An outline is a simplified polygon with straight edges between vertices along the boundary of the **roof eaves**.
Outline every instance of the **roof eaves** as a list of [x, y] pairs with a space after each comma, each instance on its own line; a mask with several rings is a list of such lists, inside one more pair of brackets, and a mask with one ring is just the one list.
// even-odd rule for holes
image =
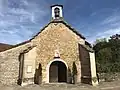
[[54, 20], [49, 23], [59, 23], [59, 22], [64, 24], [75, 33], [79, 36], [84, 39], [86, 39], [86, 38], [73, 28], [73, 27], [63, 20]]
[[[32, 40], [37, 36], [47, 27], [49, 27], [47, 26], [51, 23], [59, 23], [59, 22], [64, 24], [75, 33], [82, 38], [85, 39], [85, 37], [83, 36], [77, 31], [66, 22], [63, 20], [53, 20], [51, 21], [46, 25], [35, 35], [30, 39], [26, 41], [12, 46], [11, 48], [7, 49], [8, 50], [14, 48], [18, 46], [23, 45], [30, 42]], [[5, 51], [6, 51], [6, 50], [5, 49]]]

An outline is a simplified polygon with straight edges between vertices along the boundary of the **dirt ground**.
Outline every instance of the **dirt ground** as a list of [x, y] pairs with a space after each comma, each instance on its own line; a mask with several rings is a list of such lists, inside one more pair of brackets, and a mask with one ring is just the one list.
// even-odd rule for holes
[[61, 83], [57, 84], [51, 84], [37, 85], [33, 84], [35, 85], [20, 86], [16, 85], [17, 86], [6, 86], [0, 85], [0, 90], [120, 90], [120, 81], [115, 81], [113, 82], [105, 82], [99, 83], [99, 85], [98, 86], [94, 86], [94, 87], [90, 85], [84, 84], [75, 84], [77, 85], [71, 84], [67, 84], [63, 83], [59, 84]]

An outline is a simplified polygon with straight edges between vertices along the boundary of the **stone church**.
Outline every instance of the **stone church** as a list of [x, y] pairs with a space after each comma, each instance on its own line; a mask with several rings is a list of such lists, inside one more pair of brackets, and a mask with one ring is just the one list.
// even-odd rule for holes
[[45, 26], [33, 37], [29, 40], [13, 46], [10, 48], [4, 51], [0, 52], [0, 83], [7, 85], [18, 84], [24, 86], [22, 85], [35, 84], [56, 83], [86, 83], [94, 85], [98, 85], [96, 74], [96, 69], [94, 51], [91, 46], [85, 39], [85, 37], [78, 32], [66, 22], [63, 18], [63, 6], [61, 5], [53, 5], [51, 6], [52, 14], [52, 18], [50, 22]]

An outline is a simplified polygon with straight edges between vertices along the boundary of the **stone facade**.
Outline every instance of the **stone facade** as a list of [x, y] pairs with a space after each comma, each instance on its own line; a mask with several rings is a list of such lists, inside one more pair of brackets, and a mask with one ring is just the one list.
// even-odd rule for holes
[[[28, 43], [24, 44], [14, 48], [8, 50], [0, 53], [1, 60], [0, 67], [0, 79], [1, 83], [6, 84], [16, 84], [19, 76], [19, 54], [23, 52], [31, 47], [35, 46], [36, 49], [32, 49], [26, 53], [25, 54], [24, 63], [23, 78], [34, 78], [35, 71], [39, 66], [40, 63], [42, 67], [42, 83], [46, 83], [50, 81], [48, 80], [47, 79], [47, 65], [48, 65], [50, 61], [54, 60], [55, 50], [58, 50], [60, 55], [60, 59], [64, 60], [66, 63], [68, 67], [69, 71], [73, 72], [72, 67], [73, 69], [73, 63], [74, 61], [77, 68], [77, 82], [81, 82], [81, 62], [80, 57], [79, 44], [81, 45], [85, 45], [85, 40], [81, 38], [77, 35], [71, 30], [64, 24], [63, 23], [53, 22], [55, 23], [50, 23], [43, 31]], [[28, 65], [31, 65], [32, 69], [32, 73], [25, 73], [27, 72], [26, 69]], [[70, 81], [69, 78], [72, 77], [70, 73], [69, 75], [70, 72], [68, 72], [67, 81], [68, 82]], [[32, 52], [33, 50], [33, 54]]]
[[[72, 66], [73, 62], [77, 62], [79, 61], [79, 57], [78, 44], [79, 43], [81, 38], [80, 38], [68, 28], [63, 24], [61, 23], [51, 23], [50, 25], [33, 40], [33, 42], [36, 46], [37, 57], [36, 58], [37, 66], [38, 66], [40, 62], [42, 66], [42, 71], [43, 77], [42, 75], [43, 81], [43, 82], [47, 82], [45, 80], [47, 72], [46, 74], [46, 67], [49, 62], [54, 59], [55, 50], [59, 50], [60, 54], [60, 58], [65, 61], [70, 69], [72, 69]], [[84, 39], [83, 42], [81, 43], [84, 43]]]
[[[81, 78], [86, 78], [87, 75], [89, 80], [87, 80], [88, 83], [92, 83], [92, 79], [91, 78], [96, 76], [96, 69], [92, 69], [95, 71], [90, 71], [92, 70], [90, 66], [90, 64], [93, 65], [92, 68], [95, 68], [95, 61], [93, 55], [92, 58], [91, 62], [90, 60], [90, 56], [89, 52], [93, 52], [89, 44], [86, 44], [85, 38], [80, 34], [76, 31], [70, 26], [62, 20], [53, 20], [47, 25], [35, 36], [27, 42], [26, 43], [22, 43], [10, 49], [0, 53], [0, 83], [9, 85], [12, 84], [17, 84], [24, 85], [34, 83], [38, 84], [43, 83], [49, 83], [49, 73], [51, 73], [49, 70], [53, 62], [62, 62], [65, 66], [67, 68], [66, 73], [66, 78], [67, 76], [66, 82], [69, 83], [79, 83], [81, 82]], [[88, 74], [83, 74], [82, 71], [83, 71]], [[81, 47], [82, 45], [82, 49]]]
[[25, 49], [29, 49], [27, 48], [31, 46], [30, 42], [29, 44], [28, 42], [27, 44], [17, 47], [10, 49], [6, 51], [0, 53], [0, 81], [1, 83], [9, 85], [10, 84], [17, 84], [18, 77], [19, 73], [19, 57], [20, 53], [24, 51]]

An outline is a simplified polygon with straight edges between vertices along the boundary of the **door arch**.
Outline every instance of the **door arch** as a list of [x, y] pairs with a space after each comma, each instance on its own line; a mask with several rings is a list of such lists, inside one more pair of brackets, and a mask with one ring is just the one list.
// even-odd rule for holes
[[66, 62], [61, 59], [55, 59], [51, 61], [50, 61], [48, 65], [47, 66], [46, 71], [47, 69], [47, 74], [46, 83], [57, 82], [67, 82], [68, 71], [68, 67], [66, 63]]
[[67, 71], [66, 73], [67, 69], [64, 63], [60, 61], [55, 61], [53, 62], [52, 62], [49, 68], [49, 82], [66, 82], [67, 78]]

